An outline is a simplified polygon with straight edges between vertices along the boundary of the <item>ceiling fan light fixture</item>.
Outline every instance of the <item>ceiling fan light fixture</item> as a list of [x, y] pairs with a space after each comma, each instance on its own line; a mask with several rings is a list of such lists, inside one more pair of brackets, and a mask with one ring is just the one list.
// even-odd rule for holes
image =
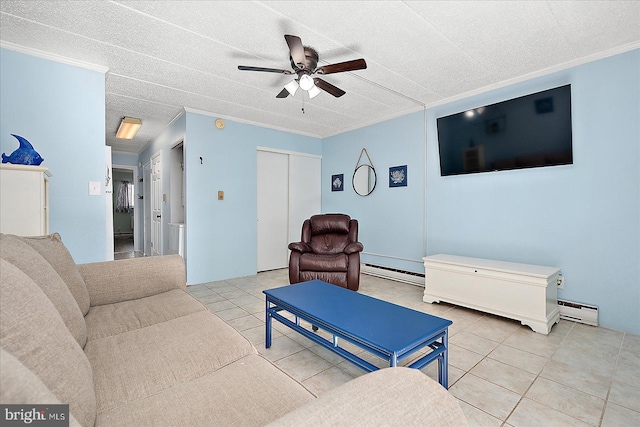
[[313, 85], [308, 91], [309, 96], [312, 100], [314, 98], [321, 93], [321, 91], [317, 86]]
[[299, 84], [301, 89], [308, 91], [313, 87], [314, 87], [314, 82], [312, 78], [308, 75], [307, 74], [303, 74], [299, 79]]
[[116, 136], [117, 139], [132, 140], [140, 128], [142, 124], [141, 120], [137, 118], [123, 117], [119, 126]]
[[292, 80], [292, 81], [285, 85], [284, 87], [291, 96], [294, 96], [299, 86], [296, 80]]

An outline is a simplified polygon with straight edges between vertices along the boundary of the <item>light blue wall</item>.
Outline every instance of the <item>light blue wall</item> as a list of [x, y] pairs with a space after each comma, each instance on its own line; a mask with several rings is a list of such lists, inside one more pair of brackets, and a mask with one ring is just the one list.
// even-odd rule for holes
[[[188, 112], [186, 116], [185, 160], [186, 182], [186, 214], [185, 218], [187, 266], [187, 282], [193, 284], [255, 274], [257, 266], [257, 146], [321, 155], [322, 145], [318, 139], [227, 120], [223, 130], [217, 130], [214, 124], [216, 118]], [[217, 200], [218, 189], [224, 191], [224, 200]]]
[[[558, 290], [560, 298], [599, 306], [601, 325], [640, 334], [640, 142], [639, 138], [640, 104], [640, 51], [636, 50], [428, 110], [428, 182], [427, 186], [428, 204], [427, 226], [429, 254], [445, 253], [561, 267], [566, 280], [565, 289]], [[446, 177], [439, 175], [436, 121], [437, 117], [527, 94], [564, 84], [572, 84], [573, 165]]]
[[132, 153], [112, 152], [112, 163], [115, 165], [129, 166], [133, 166], [137, 167], [138, 163], [138, 155]]
[[[361, 258], [363, 262], [418, 272], [424, 271], [422, 266], [424, 226], [424, 115], [422, 111], [334, 136], [323, 140], [322, 187], [322, 212], [339, 212], [348, 214], [359, 221], [359, 240], [364, 244], [364, 253]], [[377, 174], [377, 186], [368, 197], [359, 196], [353, 189], [352, 178], [362, 148], [366, 148]], [[389, 167], [407, 165], [407, 187], [389, 187]], [[344, 192], [331, 191], [331, 176], [344, 173]], [[363, 154], [359, 164], [368, 163], [367, 155]]]
[[[18, 142], [9, 134], [18, 134], [29, 140], [44, 159], [42, 166], [48, 167], [53, 176], [50, 180], [50, 231], [59, 232], [77, 264], [106, 260], [106, 196], [104, 192], [105, 168], [105, 75], [101, 73], [28, 55], [5, 49], [0, 49], [0, 151], [9, 154], [18, 147]], [[101, 196], [88, 196], [88, 181], [101, 182]]]
[[[565, 289], [559, 291], [559, 298], [600, 306], [600, 322], [603, 326], [640, 334], [640, 87], [640, 51], [636, 50], [427, 110], [427, 254], [444, 253], [560, 267], [566, 279]], [[367, 251], [408, 258], [420, 258], [422, 249], [422, 125], [422, 114], [413, 114], [323, 140], [323, 211], [340, 211], [349, 213], [361, 221], [360, 235]], [[574, 165], [444, 177], [440, 177], [437, 139], [436, 118], [565, 84], [572, 84], [573, 145]], [[350, 188], [350, 177], [362, 146], [367, 148], [378, 171], [379, 185], [370, 197], [360, 198]], [[401, 190], [389, 188], [385, 176], [388, 166], [409, 164], [409, 187]], [[348, 179], [343, 193], [330, 191], [330, 175], [343, 172]], [[399, 260], [377, 258], [378, 264], [404, 269]], [[366, 262], [373, 257], [362, 257]]]

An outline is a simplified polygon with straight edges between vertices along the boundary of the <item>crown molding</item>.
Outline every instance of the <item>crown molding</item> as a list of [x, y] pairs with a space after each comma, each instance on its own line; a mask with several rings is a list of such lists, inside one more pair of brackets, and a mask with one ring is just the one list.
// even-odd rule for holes
[[93, 64], [79, 60], [65, 57], [51, 53], [5, 41], [0, 41], [0, 48], [11, 50], [49, 60], [74, 66], [106, 74], [110, 68], [104, 66]]
[[211, 117], [234, 121], [235, 122], [242, 123], [275, 130], [315, 138], [320, 139], [324, 138], [320, 135], [299, 131], [293, 130], [285, 128], [252, 121], [235, 117], [202, 110], [197, 109], [189, 107], [183, 107], [186, 112], [198, 114]]

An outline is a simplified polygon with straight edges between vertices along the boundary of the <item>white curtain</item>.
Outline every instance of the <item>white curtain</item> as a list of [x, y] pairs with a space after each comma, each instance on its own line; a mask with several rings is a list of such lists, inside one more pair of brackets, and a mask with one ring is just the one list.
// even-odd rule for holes
[[132, 213], [134, 206], [134, 188], [133, 184], [127, 181], [121, 181], [119, 185], [116, 206], [116, 212], [127, 213]]

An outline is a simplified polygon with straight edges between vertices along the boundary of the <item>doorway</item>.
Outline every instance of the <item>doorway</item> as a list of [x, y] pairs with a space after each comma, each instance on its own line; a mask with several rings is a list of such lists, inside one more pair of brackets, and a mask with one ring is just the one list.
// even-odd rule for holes
[[137, 196], [137, 171], [135, 167], [127, 166], [113, 165], [112, 171], [113, 191], [111, 195], [113, 199], [113, 230], [114, 252], [114, 259], [122, 259], [133, 258], [143, 256], [142, 252], [138, 250], [136, 238], [136, 218], [138, 197]]

